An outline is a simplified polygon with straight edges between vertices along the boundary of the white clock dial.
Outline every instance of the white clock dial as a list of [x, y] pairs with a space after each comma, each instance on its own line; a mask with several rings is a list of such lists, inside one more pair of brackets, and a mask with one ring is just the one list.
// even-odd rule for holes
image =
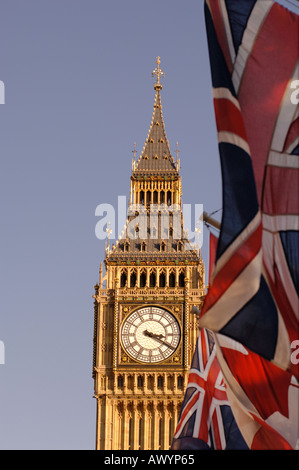
[[138, 309], [127, 317], [124, 321], [121, 330], [121, 339], [123, 347], [130, 356], [138, 361], [146, 363], [157, 363], [166, 359], [172, 355], [179, 345], [181, 333], [179, 324], [175, 317], [167, 311], [158, 307], [149, 306]]

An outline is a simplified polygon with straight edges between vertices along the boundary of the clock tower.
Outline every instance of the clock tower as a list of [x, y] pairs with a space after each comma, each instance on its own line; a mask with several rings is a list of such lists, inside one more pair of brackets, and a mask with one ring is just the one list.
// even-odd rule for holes
[[95, 397], [97, 401], [96, 449], [119, 450], [167, 450], [170, 446], [184, 396], [190, 365], [198, 334], [197, 318], [189, 312], [193, 306], [200, 307], [205, 295], [204, 266], [199, 249], [195, 249], [190, 243], [184, 229], [181, 197], [182, 193], [178, 154], [173, 158], [166, 135], [162, 112], [161, 95], [162, 85], [160, 79], [165, 75], [160, 68], [160, 60], [158, 56], [157, 66], [152, 75], [157, 77], [154, 85], [155, 97], [152, 119], [143, 150], [137, 162], [133, 157], [130, 193], [127, 222], [120, 238], [112, 248], [107, 244], [104, 262], [105, 274], [101, 264], [99, 283], [95, 285], [94, 306], [93, 372]]

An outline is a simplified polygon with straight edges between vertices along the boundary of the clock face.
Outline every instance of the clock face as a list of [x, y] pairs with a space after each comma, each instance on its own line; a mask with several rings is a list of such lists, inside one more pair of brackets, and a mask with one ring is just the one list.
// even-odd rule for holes
[[149, 306], [141, 308], [129, 315], [124, 321], [121, 330], [121, 339], [123, 347], [130, 356], [138, 361], [146, 363], [158, 363], [170, 357], [176, 350], [180, 341], [180, 327], [175, 317], [167, 311], [161, 308]]

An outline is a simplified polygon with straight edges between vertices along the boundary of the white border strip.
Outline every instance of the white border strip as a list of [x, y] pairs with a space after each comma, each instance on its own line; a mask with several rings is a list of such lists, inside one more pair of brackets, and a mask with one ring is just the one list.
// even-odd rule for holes
[[229, 89], [224, 87], [216, 87], [218, 88], [213, 88], [213, 98], [216, 99], [226, 99], [232, 102], [238, 109], [239, 110], [241, 110], [240, 105], [238, 99], [234, 97]]
[[221, 143], [229, 143], [237, 146], [241, 148], [249, 155], [250, 155], [250, 149], [248, 143], [242, 138], [236, 134], [226, 131], [219, 131], [218, 134], [218, 142]]
[[262, 263], [262, 250], [261, 250], [250, 263], [245, 267], [241, 273], [218, 299], [217, 301], [206, 313], [199, 321], [199, 326], [202, 328], [207, 328], [216, 332], [222, 329], [258, 291], [260, 286], [260, 278]]
[[222, 16], [226, 34], [227, 41], [231, 59], [231, 63], [233, 64], [235, 63], [236, 55], [235, 49], [234, 47], [230, 24], [226, 7], [225, 2], [222, 1], [218, 3], [220, 3], [220, 7], [222, 12]]
[[298, 231], [299, 229], [299, 215], [273, 215], [263, 214], [262, 219], [263, 225], [263, 229], [267, 230], [274, 233], [281, 231], [293, 230]]
[[236, 91], [238, 94], [239, 89], [246, 66], [249, 57], [251, 53], [257, 36], [259, 31], [273, 4], [273, 0], [259, 0], [253, 9], [248, 21], [247, 26], [245, 30], [243, 35], [242, 42], [239, 47], [237, 58], [236, 58], [234, 70], [232, 76], [232, 80]]
[[[282, 153], [272, 150], [269, 152], [268, 165], [273, 166], [285, 168], [288, 168], [299, 169], [299, 156], [285, 153]], [[299, 142], [299, 137], [298, 140]]]
[[261, 216], [260, 212], [257, 212], [256, 216], [255, 216], [236, 239], [229, 246], [217, 261], [210, 280], [210, 286], [213, 280], [216, 275], [221, 270], [231, 257], [239, 248], [242, 244], [246, 243], [247, 238], [256, 230], [259, 225], [261, 221]]

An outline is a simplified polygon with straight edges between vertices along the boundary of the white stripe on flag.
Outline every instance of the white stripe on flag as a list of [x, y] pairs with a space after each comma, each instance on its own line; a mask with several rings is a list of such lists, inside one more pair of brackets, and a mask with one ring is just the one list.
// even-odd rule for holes
[[232, 80], [237, 94], [239, 89], [246, 66], [249, 57], [252, 51], [258, 33], [263, 24], [264, 21], [270, 10], [273, 5], [273, 0], [264, 0], [262, 1], [257, 1], [257, 2], [252, 11], [246, 28], [244, 32], [242, 42], [239, 47], [238, 54], [235, 63], [234, 70], [232, 76]]

